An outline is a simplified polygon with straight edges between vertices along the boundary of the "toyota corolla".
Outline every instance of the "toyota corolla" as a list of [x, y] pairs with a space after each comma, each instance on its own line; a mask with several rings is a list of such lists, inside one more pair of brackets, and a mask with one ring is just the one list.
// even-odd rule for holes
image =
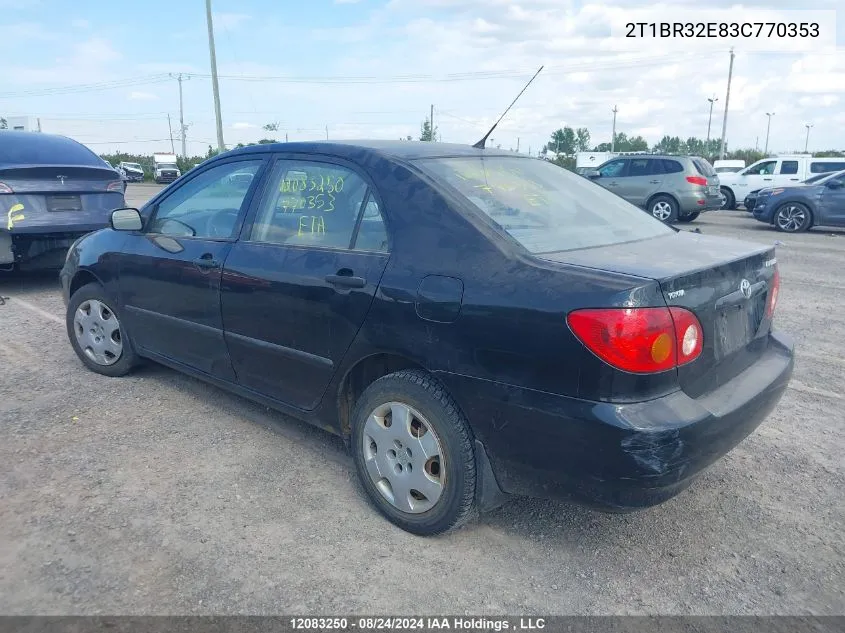
[[774, 247], [682, 231], [666, 225], [594, 183], [545, 161], [494, 150], [438, 143], [392, 142], [319, 142], [261, 145], [234, 150], [208, 160], [140, 208], [115, 210], [109, 227], [78, 240], [70, 250], [62, 273], [69, 341], [84, 366], [107, 377], [127, 374], [142, 360], [155, 361], [324, 428], [346, 439], [368, 498], [391, 522], [415, 534], [433, 535], [461, 525], [476, 511], [495, 507], [514, 494], [570, 499], [605, 511], [629, 511], [663, 502], [683, 490], [703, 471], [754, 431], [781, 399], [794, 367], [791, 338], [772, 327], [780, 283]]

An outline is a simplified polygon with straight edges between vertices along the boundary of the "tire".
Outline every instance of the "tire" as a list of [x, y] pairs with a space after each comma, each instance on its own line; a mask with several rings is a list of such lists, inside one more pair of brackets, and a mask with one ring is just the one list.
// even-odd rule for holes
[[[360, 397], [353, 412], [351, 445], [357, 472], [370, 501], [381, 514], [404, 531], [423, 536], [434, 536], [460, 527], [475, 515], [476, 469], [472, 435], [469, 424], [445, 389], [430, 375], [420, 370], [403, 370], [383, 377], [373, 382]], [[406, 425], [398, 425], [394, 418], [402, 416], [408, 421]]]
[[677, 221], [679, 210], [677, 202], [670, 196], [662, 194], [656, 196], [649, 201], [647, 207], [648, 213], [657, 219], [667, 224], [670, 224]]
[[700, 213], [696, 211], [686, 215], [682, 215], [678, 217], [678, 221], [686, 223], [687, 222], [691, 222], [695, 220], [699, 217]]
[[812, 213], [806, 205], [799, 203], [789, 202], [783, 204], [776, 209], [773, 218], [773, 223], [776, 229], [783, 232], [793, 233], [797, 233], [805, 231], [812, 225]]
[[[66, 313], [66, 328], [71, 345], [79, 358], [88, 369], [99, 374], [112, 377], [119, 377], [127, 374], [138, 364], [139, 360], [121, 323], [120, 315], [113, 309], [114, 301], [107, 296], [102, 286], [96, 283], [89, 283], [78, 290], [70, 297]], [[82, 313], [87, 313], [96, 316], [86, 321]], [[87, 325], [92, 326], [88, 333], [84, 331]]]
[[727, 187], [721, 187], [720, 192], [723, 197], [723, 202], [720, 208], [724, 210], [732, 210], [736, 209], [736, 200], [735, 196], [731, 190]]

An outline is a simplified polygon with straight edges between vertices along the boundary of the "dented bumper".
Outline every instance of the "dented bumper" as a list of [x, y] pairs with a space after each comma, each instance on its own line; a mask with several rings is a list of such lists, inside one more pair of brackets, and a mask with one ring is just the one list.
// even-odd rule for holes
[[781, 399], [792, 374], [794, 361], [792, 339], [780, 333], [772, 333], [767, 351], [758, 361], [727, 384], [699, 398], [691, 398], [681, 391], [650, 401], [622, 405], [579, 400], [445, 374], [440, 376], [469, 418], [478, 439], [485, 445], [498, 487], [505, 493], [570, 500], [606, 511], [626, 512], [662, 503], [685, 489], [700, 473], [732, 449], [759, 426]]

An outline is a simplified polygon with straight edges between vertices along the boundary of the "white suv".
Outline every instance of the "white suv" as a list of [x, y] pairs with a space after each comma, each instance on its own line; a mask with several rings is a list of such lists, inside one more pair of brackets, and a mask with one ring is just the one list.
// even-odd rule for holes
[[763, 188], [789, 186], [795, 185], [816, 174], [837, 171], [845, 169], [845, 158], [815, 158], [808, 154], [801, 155], [787, 155], [763, 159], [736, 173], [720, 173], [719, 176], [722, 199], [722, 209], [735, 209], [738, 201], [743, 201], [749, 193]]

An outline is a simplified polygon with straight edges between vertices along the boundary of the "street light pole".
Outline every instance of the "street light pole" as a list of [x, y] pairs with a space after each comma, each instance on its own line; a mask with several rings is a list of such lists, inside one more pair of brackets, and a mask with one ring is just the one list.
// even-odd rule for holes
[[707, 99], [710, 103], [708, 123], [707, 134], [707, 139], [706, 144], [707, 150], [709, 153], [709, 145], [711, 129], [712, 115], [714, 103], [719, 100], [715, 97]]
[[611, 153], [614, 153], [615, 147], [615, 137], [616, 121], [616, 117], [618, 110], [617, 106], [615, 104], [612, 111], [613, 113], [612, 139], [611, 142]]
[[811, 124], [805, 124], [807, 131], [805, 140], [805, 144], [804, 153], [807, 153], [808, 149], [808, 144], [810, 129], [814, 126]]
[[771, 117], [775, 115], [775, 112], [768, 113], [767, 111], [766, 115], [768, 118], [766, 138], [764, 152], [764, 154], [768, 155], [768, 151], [769, 135], [770, 129]]
[[728, 112], [732, 75], [732, 71], [735, 54], [733, 47], [730, 50], [730, 60], [725, 105], [723, 122], [722, 127], [720, 148], [719, 155], [720, 158], [724, 158], [726, 151], [726, 131]]
[[214, 102], [217, 133], [218, 150], [220, 153], [225, 152], [225, 146], [223, 137], [221, 112], [217, 72], [216, 57], [214, 43], [212, 14], [211, 7], [211, 0], [206, 0], [207, 23], [209, 44], [212, 79], [212, 83]]

